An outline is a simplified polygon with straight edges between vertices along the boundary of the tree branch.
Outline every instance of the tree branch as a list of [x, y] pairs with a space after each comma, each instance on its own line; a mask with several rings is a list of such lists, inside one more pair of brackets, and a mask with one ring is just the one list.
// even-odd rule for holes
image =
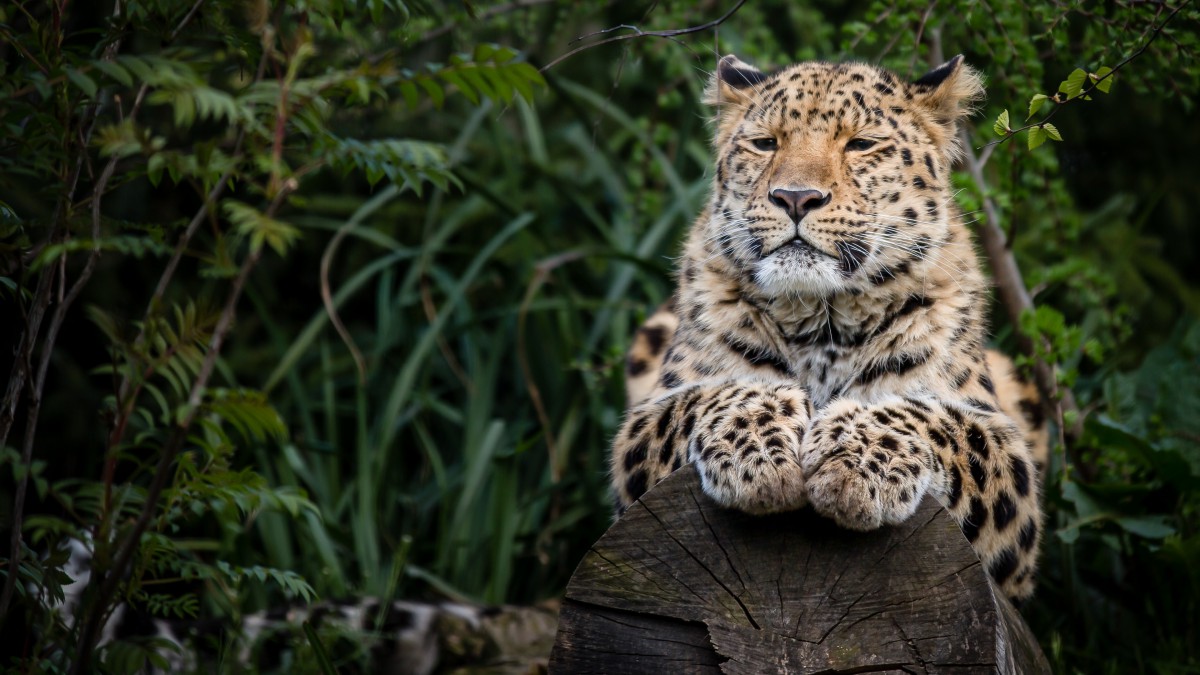
[[635, 31], [631, 34], [616, 36], [576, 48], [556, 58], [539, 70], [544, 73], [559, 63], [583, 51], [607, 44], [640, 37], [657, 37], [671, 39], [678, 36], [703, 31], [714, 28], [722, 24], [741, 8], [747, 0], [739, 0], [736, 4], [720, 17], [704, 24], [687, 28], [658, 31], [643, 31], [635, 26], [619, 26], [601, 31], [603, 33], [623, 28]]
[[1040, 121], [1014, 129], [1010, 129], [1004, 137], [986, 144], [984, 158], [990, 154], [986, 148], [1002, 144], [1015, 136], [1019, 133], [1037, 127], [1042, 127], [1050, 121], [1064, 105], [1084, 99], [1097, 89], [1102, 82], [1113, 77], [1119, 71], [1145, 52], [1148, 47], [1160, 36], [1162, 32], [1175, 16], [1192, 1], [1184, 0], [1159, 25], [1146, 29], [1150, 36], [1136, 51], [1126, 57], [1103, 76], [1096, 78], [1087, 88], [1080, 91], [1077, 95], [1058, 101], [1057, 96], [1048, 98], [1056, 104]]

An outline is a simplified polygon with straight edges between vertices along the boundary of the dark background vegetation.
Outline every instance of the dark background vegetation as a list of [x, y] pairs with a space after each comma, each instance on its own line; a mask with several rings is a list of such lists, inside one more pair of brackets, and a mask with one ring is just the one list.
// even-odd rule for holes
[[[396, 0], [203, 1], [63, 2], [23, 1], [0, 8], [0, 346], [22, 388], [4, 401], [14, 421], [0, 444], [0, 532], [8, 543], [22, 483], [21, 566], [4, 623], [36, 627], [5, 665], [21, 670], [68, 670], [80, 638], [36, 608], [25, 583], [56, 588], [62, 559], [40, 557], [63, 537], [95, 534], [99, 572], [121, 564], [121, 543], [137, 542], [111, 595], [92, 593], [83, 617], [119, 596], [169, 615], [235, 616], [293, 597], [365, 594], [527, 603], [559, 595], [577, 560], [610, 523], [605, 453], [622, 412], [622, 353], [639, 321], [668, 294], [678, 242], [704, 201], [711, 174], [706, 110], [697, 101], [717, 55], [732, 52], [765, 68], [811, 58], [868, 60], [915, 78], [941, 53], [961, 53], [987, 77], [989, 96], [970, 133], [994, 199], [1038, 310], [1021, 321], [1078, 399], [1085, 423], [1069, 454], [1059, 447], [1044, 487], [1049, 521], [1038, 594], [1023, 610], [1059, 672], [1200, 672], [1200, 279], [1197, 9], [1185, 2], [748, 2], [715, 28], [664, 37], [643, 36], [594, 47], [534, 72], [575, 47], [607, 38], [707, 24], [735, 7], [731, 2], [400, 2]], [[1064, 140], [1028, 150], [1025, 131], [986, 151], [1001, 109], [1020, 127], [1033, 94], [1053, 94], [1073, 70], [1112, 67], [1149, 45], [1116, 73], [1111, 91], [1063, 104], [1053, 121]], [[967, 220], [982, 219], [979, 184], [955, 175]], [[129, 646], [106, 648], [96, 658], [109, 671], [141, 662]], [[88, 282], [65, 313], [54, 345], [45, 342], [56, 309], [80, 277]], [[237, 316], [218, 354], [210, 349], [231, 294]], [[183, 260], [161, 298], [151, 301], [165, 265], [179, 246]], [[1015, 355], [1014, 327], [995, 310], [996, 344]], [[48, 283], [44, 322], [32, 321], [40, 283]], [[321, 301], [324, 288], [344, 325], [345, 341]], [[21, 381], [23, 339], [40, 327]], [[183, 246], [180, 233], [199, 210], [201, 226]], [[511, 60], [477, 48], [490, 43], [518, 51]], [[152, 476], [165, 456], [165, 485], [156, 493]], [[205, 211], [205, 194], [227, 185]], [[139, 66], [123, 57], [158, 57]]]

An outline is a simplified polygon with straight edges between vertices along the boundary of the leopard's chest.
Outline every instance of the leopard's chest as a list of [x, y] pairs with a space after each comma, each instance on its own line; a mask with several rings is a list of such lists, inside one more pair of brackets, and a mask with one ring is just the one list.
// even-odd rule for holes
[[857, 374], [861, 372], [867, 361], [861, 351], [839, 347], [827, 347], [802, 350], [792, 354], [790, 360], [795, 378], [809, 393], [816, 407], [820, 408], [836, 397], [843, 394], [852, 386]]

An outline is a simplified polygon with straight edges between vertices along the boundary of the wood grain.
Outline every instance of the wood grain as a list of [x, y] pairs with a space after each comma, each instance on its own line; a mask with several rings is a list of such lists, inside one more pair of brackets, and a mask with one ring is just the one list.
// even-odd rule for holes
[[580, 563], [568, 587], [550, 667], [559, 673], [745, 673], [1049, 673], [1048, 663], [1016, 610], [996, 592], [974, 553], [956, 525], [936, 502], [928, 499], [907, 523], [867, 534], [843, 530], [808, 510], [759, 518], [719, 507], [702, 493], [695, 469], [686, 466], [648, 492], [596, 543]]

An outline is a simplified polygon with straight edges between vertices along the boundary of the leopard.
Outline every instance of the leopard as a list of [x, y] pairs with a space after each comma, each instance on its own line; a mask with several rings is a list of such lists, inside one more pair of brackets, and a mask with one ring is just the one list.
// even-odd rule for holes
[[1020, 378], [1011, 360], [987, 345], [990, 283], [979, 265], [967, 219], [955, 202], [951, 171], [962, 155], [960, 130], [984, 96], [982, 76], [958, 55], [911, 82], [875, 64], [811, 61], [765, 72], [731, 54], [720, 59], [705, 90], [704, 102], [715, 109], [711, 195], [684, 240], [673, 296], [639, 327], [625, 361], [627, 404], [608, 458], [617, 516], [673, 471], [694, 465], [704, 492], [721, 506], [757, 515], [809, 508], [851, 530], [868, 531], [906, 521], [927, 496], [939, 502], [958, 524], [1000, 593], [1019, 605], [1033, 594], [1043, 520], [1039, 498], [1048, 456], [1048, 435], [1036, 388]]

